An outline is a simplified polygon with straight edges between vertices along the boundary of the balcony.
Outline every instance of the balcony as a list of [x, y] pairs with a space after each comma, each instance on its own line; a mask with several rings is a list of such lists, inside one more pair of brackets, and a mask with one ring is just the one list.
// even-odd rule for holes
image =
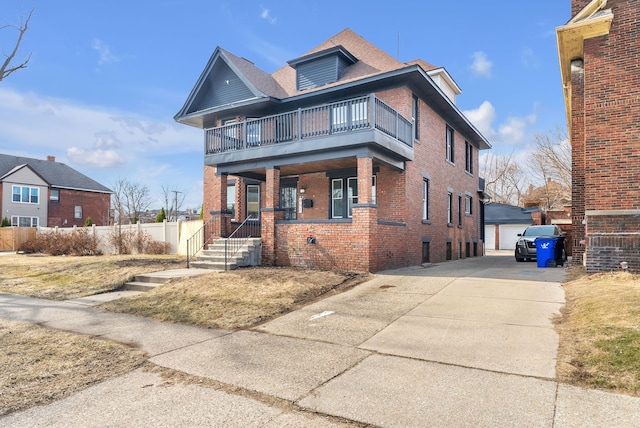
[[205, 130], [205, 153], [208, 164], [249, 161], [271, 157], [291, 156], [314, 152], [343, 150], [350, 147], [369, 145], [399, 160], [408, 160], [413, 158], [412, 139], [412, 123], [372, 94], [371, 95], [256, 119], [249, 119], [241, 122]]

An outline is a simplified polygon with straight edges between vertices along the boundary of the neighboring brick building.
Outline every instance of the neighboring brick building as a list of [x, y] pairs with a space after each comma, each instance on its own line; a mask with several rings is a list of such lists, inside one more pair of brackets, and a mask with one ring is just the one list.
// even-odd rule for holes
[[573, 154], [572, 219], [574, 261], [584, 262], [588, 272], [619, 269], [622, 261], [628, 262], [630, 270], [640, 271], [640, 158], [638, 154], [640, 147], [640, 41], [638, 35], [638, 22], [640, 18], [640, 2], [636, 0], [573, 0], [572, 5], [572, 19], [565, 25], [557, 29], [558, 46], [568, 125]]
[[482, 233], [483, 195], [478, 174], [478, 152], [491, 146], [456, 106], [455, 98], [461, 91], [446, 70], [418, 60], [402, 64], [350, 30], [346, 29], [272, 74], [259, 70], [254, 64], [217, 47], [176, 119], [176, 121], [205, 129], [204, 211], [210, 214], [218, 235], [225, 235], [233, 227], [228, 220], [242, 221], [250, 215], [260, 219], [263, 263], [269, 264], [371, 271], [483, 255]]
[[54, 157], [50, 156], [43, 160], [0, 154], [0, 206], [2, 218], [8, 218], [13, 226], [30, 227], [42, 226], [53, 227], [58, 226], [62, 227], [83, 226], [89, 216], [95, 225], [109, 225], [109, 215], [111, 190], [64, 164], [55, 161]]

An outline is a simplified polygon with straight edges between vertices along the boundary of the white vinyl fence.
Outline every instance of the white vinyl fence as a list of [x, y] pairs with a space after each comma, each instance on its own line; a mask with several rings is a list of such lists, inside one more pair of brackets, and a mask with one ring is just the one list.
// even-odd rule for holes
[[[148, 223], [125, 225], [101, 226], [93, 226], [87, 227], [91, 232], [99, 241], [99, 249], [105, 254], [110, 254], [118, 252], [110, 243], [110, 237], [117, 233], [119, 227], [121, 233], [133, 232], [142, 233], [147, 233], [153, 241], [167, 242], [170, 246], [170, 254], [186, 255], [186, 242], [193, 234], [201, 228], [203, 224], [202, 220], [167, 222], [166, 220], [162, 223]], [[61, 233], [70, 233], [77, 227], [63, 228], [38, 227], [38, 233], [54, 232]]]

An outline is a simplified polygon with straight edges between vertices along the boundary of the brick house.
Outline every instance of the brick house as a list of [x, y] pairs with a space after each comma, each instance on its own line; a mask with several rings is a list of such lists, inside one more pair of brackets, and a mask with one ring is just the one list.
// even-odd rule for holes
[[557, 38], [568, 127], [572, 148], [572, 206], [573, 258], [584, 263], [588, 272], [619, 269], [622, 261], [628, 262], [629, 270], [640, 271], [640, 187], [640, 158], [638, 154], [640, 147], [640, 74], [638, 70], [640, 59], [640, 40], [637, 29], [640, 12], [640, 2], [633, 0], [572, 0], [572, 20], [557, 29]]
[[77, 171], [62, 163], [56, 162], [54, 156], [49, 156], [44, 160], [0, 154], [0, 206], [2, 218], [8, 218], [13, 226], [30, 227], [42, 226], [53, 227], [58, 226], [62, 227], [83, 226], [87, 218], [91, 218], [93, 225], [109, 225], [109, 217], [111, 190]]
[[204, 212], [210, 214], [217, 235], [223, 236], [248, 217], [259, 218], [262, 242], [262, 260], [265, 264], [372, 271], [483, 255], [482, 232], [483, 195], [478, 174], [478, 152], [491, 146], [455, 105], [461, 90], [445, 69], [419, 60], [401, 63], [347, 28], [271, 74], [221, 48], [217, 47], [175, 120], [204, 129], [205, 138], [204, 169]]

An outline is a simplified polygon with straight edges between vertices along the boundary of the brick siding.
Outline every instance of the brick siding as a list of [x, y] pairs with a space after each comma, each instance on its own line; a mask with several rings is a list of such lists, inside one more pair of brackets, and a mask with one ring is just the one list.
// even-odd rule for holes
[[[65, 189], [60, 189], [59, 202], [48, 202], [48, 216], [47, 227], [62, 227], [83, 226], [87, 218], [90, 217], [93, 224], [97, 226], [108, 225], [110, 218], [110, 194], [98, 193]], [[74, 218], [75, 214], [75, 206], [82, 206], [82, 218], [78, 219]], [[47, 194], [47, 200], [50, 195]]]

